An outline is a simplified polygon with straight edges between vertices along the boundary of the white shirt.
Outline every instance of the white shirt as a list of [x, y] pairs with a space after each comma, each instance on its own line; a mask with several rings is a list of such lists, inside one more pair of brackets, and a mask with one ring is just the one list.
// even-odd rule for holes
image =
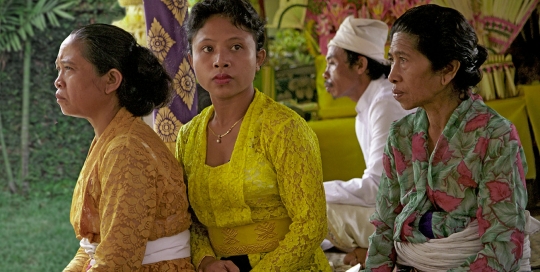
[[361, 178], [354, 178], [348, 181], [341, 181], [339, 180], [324, 182], [324, 185], [327, 203], [343, 204], [368, 207], [375, 207], [377, 193], [383, 168], [382, 157], [389, 132], [390, 126], [393, 122], [400, 119], [406, 115], [416, 110], [407, 111], [403, 109], [397, 100], [394, 99], [392, 92], [392, 84], [383, 76], [376, 80], [372, 80], [358, 102], [355, 109], [357, 113], [355, 125], [356, 134], [365, 160], [366, 168]]

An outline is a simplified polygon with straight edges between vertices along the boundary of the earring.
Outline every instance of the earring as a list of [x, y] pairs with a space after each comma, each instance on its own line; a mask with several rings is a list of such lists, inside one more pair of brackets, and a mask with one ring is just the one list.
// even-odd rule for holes
[[256, 71], [259, 71], [260, 70], [260, 66], [257, 66], [256, 69]]

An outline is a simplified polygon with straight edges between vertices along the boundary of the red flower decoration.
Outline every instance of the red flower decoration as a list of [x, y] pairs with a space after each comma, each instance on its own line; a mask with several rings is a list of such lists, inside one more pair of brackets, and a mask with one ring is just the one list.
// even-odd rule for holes
[[485, 220], [484, 219], [482, 215], [482, 207], [479, 207], [476, 214], [479, 226], [479, 236], [482, 236], [485, 232], [490, 226], [490, 225], [489, 221]]
[[371, 271], [375, 272], [379, 272], [392, 271], [392, 268], [387, 264], [385, 264], [378, 267], [374, 268], [372, 268]]
[[491, 117], [491, 114], [487, 113], [483, 114], [480, 114], [476, 116], [472, 119], [468, 121], [466, 125], [465, 124], [464, 132], [470, 132], [475, 130], [481, 127], [485, 127]]
[[391, 170], [391, 163], [390, 158], [387, 154], [383, 154], [383, 165], [386, 175], [389, 179], [391, 179], [393, 178]]
[[400, 214], [402, 211], [404, 206], [400, 203], [394, 210], [395, 215], [396, 214]]
[[511, 190], [508, 184], [504, 182], [496, 181], [492, 181], [485, 183], [488, 188], [490, 192], [490, 199], [494, 202], [499, 202], [511, 196]]
[[393, 147], [393, 152], [395, 160], [396, 169], [398, 173], [398, 175], [402, 175], [403, 171], [407, 168], [407, 164], [405, 160], [404, 156], [398, 149]]
[[416, 134], [415, 133], [412, 137], [412, 161], [427, 161], [427, 153], [425, 147], [425, 140], [424, 135], [425, 135], [424, 131]]
[[434, 156], [433, 162], [433, 166], [441, 162], [444, 163], [448, 162], [451, 158], [454, 150], [450, 150], [447, 139], [444, 135], [441, 135], [441, 136], [438, 141]]
[[489, 139], [486, 137], [480, 137], [478, 140], [478, 142], [476, 144], [473, 152], [478, 154], [481, 159], [483, 160], [487, 151], [489, 142]]
[[489, 267], [488, 266], [488, 261], [486, 257], [482, 257], [480, 258], [479, 258], [470, 265], [470, 271], [492, 272], [497, 272], [497, 271]]
[[512, 249], [512, 253], [514, 254], [516, 260], [518, 260], [522, 258], [523, 252], [524, 237], [524, 233], [516, 229], [515, 229], [512, 234], [511, 237], [511, 242], [515, 244], [516, 248]]
[[433, 193], [434, 199], [436, 204], [447, 212], [449, 212], [455, 210], [461, 202], [463, 198], [458, 198], [449, 195], [444, 192], [435, 190], [437, 191], [433, 191]]
[[457, 168], [457, 171], [460, 176], [458, 179], [458, 183], [463, 185], [463, 186], [476, 188], [477, 187], [477, 183], [472, 179], [472, 173], [468, 167], [466, 165], [464, 161], [461, 161]]
[[412, 236], [412, 226], [411, 224], [415, 221], [417, 214], [417, 212], [414, 212], [405, 220], [402, 226], [401, 234], [400, 237], [402, 241], [406, 241], [406, 237], [408, 236]]
[[373, 220], [369, 222], [374, 225], [376, 227], [378, 227], [383, 225], [385, 224], [381, 221], [377, 220]]

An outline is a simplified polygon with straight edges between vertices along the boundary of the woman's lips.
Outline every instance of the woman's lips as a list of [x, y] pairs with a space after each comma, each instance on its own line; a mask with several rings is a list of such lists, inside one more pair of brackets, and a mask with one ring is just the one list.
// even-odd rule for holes
[[58, 102], [60, 100], [65, 100], [65, 98], [58, 94], [58, 91], [55, 95], [55, 96]]
[[229, 83], [232, 79], [232, 77], [227, 74], [219, 74], [215, 76], [214, 75], [213, 80], [218, 84], [225, 84]]

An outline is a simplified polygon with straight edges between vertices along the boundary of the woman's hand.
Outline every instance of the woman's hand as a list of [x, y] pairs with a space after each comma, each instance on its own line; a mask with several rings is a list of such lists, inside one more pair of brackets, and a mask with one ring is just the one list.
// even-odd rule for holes
[[207, 256], [206, 255], [201, 262], [199, 267], [198, 272], [238, 272], [240, 271], [238, 267], [231, 261], [224, 261], [215, 259], [214, 257]]
[[367, 249], [361, 248], [355, 248], [352, 252], [348, 253], [344, 258], [343, 261], [345, 265], [355, 266], [356, 264], [360, 263], [362, 267], [365, 267], [365, 262], [367, 254]]

